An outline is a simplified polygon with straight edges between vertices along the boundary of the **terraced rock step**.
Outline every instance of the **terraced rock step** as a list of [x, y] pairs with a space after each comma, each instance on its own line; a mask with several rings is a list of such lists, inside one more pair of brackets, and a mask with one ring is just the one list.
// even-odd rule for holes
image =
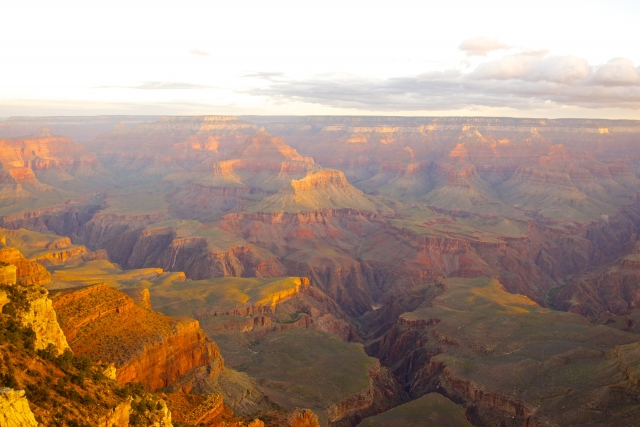
[[195, 320], [182, 318], [171, 318], [136, 305], [130, 297], [106, 285], [98, 285], [74, 291], [64, 291], [55, 295], [55, 308], [59, 315], [61, 326], [70, 339], [70, 345], [75, 354], [87, 354], [94, 360], [116, 363], [118, 382], [122, 384], [132, 381], [141, 382], [150, 390], [156, 390], [169, 385], [193, 369], [204, 366], [208, 376], [215, 377], [223, 369], [224, 363], [217, 346], [206, 337]]

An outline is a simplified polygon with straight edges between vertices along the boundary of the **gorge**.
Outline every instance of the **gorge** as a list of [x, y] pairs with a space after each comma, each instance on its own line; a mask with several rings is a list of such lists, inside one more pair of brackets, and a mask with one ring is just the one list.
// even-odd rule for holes
[[1, 327], [0, 404], [16, 408], [11, 416], [23, 425], [109, 426], [322, 427], [438, 425], [528, 427], [640, 425], [640, 121], [569, 119], [550, 120], [470, 117], [246, 116], [98, 116], [73, 119], [61, 117], [12, 117], [0, 123], [0, 286]]

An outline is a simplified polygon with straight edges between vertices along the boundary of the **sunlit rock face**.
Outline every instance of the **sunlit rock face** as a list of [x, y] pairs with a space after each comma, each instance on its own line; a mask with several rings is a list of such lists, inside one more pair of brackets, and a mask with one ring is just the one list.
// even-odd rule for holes
[[24, 390], [14, 390], [7, 388], [0, 388], [0, 425], [8, 427], [36, 427], [38, 424], [29, 406]]
[[[386, 117], [323, 117], [267, 118], [204, 116], [79, 120], [17, 118], [0, 124], [0, 136], [46, 123], [52, 133], [32, 131], [1, 137], [7, 152], [0, 155], [0, 281], [30, 291], [34, 310], [23, 310], [38, 337], [38, 349], [50, 341], [60, 353], [65, 347], [51, 330], [54, 308], [71, 350], [103, 362], [99, 372], [122, 383], [139, 380], [149, 390], [165, 390], [168, 409], [156, 402], [158, 421], [171, 411], [179, 422], [231, 423], [236, 413], [238, 425], [329, 425], [333, 427], [407, 422], [413, 415], [433, 420], [450, 410], [460, 425], [473, 425], [637, 424], [635, 349], [640, 324], [637, 237], [640, 231], [638, 122], [629, 121]], [[124, 420], [140, 407], [140, 396], [110, 400], [111, 418]], [[13, 309], [11, 288], [0, 288], [0, 304], [7, 313]]]
[[10, 247], [0, 248], [0, 259], [3, 264], [0, 268], [3, 279], [0, 283], [7, 287], [4, 292], [3, 306], [11, 304], [11, 311], [19, 322], [32, 329], [35, 334], [34, 349], [41, 350], [52, 344], [60, 355], [69, 348], [66, 338], [58, 322], [56, 313], [53, 308], [52, 300], [48, 296], [48, 292], [42, 285], [50, 283], [50, 274], [37, 262], [26, 260], [18, 249]]
[[68, 337], [71, 348], [76, 354], [89, 354], [93, 359], [116, 363], [116, 380], [123, 385], [131, 381], [143, 383], [149, 390], [155, 390], [169, 385], [185, 374], [195, 368], [203, 366], [207, 368], [207, 374], [214, 378], [223, 369], [224, 363], [216, 345], [204, 335], [197, 320], [170, 318], [137, 305], [132, 298], [106, 285], [97, 285], [85, 289], [63, 293], [56, 298], [55, 307], [59, 314], [62, 327]]

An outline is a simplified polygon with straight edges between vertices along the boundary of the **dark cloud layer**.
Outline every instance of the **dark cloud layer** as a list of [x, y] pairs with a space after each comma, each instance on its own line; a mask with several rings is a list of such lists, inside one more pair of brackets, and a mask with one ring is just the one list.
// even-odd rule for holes
[[420, 75], [379, 80], [340, 75], [322, 75], [303, 80], [280, 78], [276, 80], [263, 76], [269, 82], [268, 87], [249, 91], [254, 95], [265, 95], [280, 101], [300, 101], [334, 107], [379, 110], [448, 110], [480, 106], [489, 107], [508, 107], [520, 109], [546, 108], [562, 106], [573, 106], [591, 108], [607, 108], [616, 107], [634, 109], [640, 109], [640, 67], [635, 67], [632, 61], [624, 58], [615, 58], [600, 66], [592, 66], [586, 60], [573, 56], [551, 56], [545, 51], [533, 51], [507, 55], [499, 59], [484, 62], [470, 72], [464, 73], [460, 70], [424, 73]]

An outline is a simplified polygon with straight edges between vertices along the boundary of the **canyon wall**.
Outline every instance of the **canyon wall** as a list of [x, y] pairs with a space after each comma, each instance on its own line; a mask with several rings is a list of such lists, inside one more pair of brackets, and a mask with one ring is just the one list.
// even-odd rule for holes
[[207, 338], [196, 320], [170, 318], [138, 306], [129, 296], [105, 285], [98, 285], [75, 291], [69, 291], [56, 295], [54, 306], [60, 317], [62, 327], [68, 336], [71, 347], [76, 354], [89, 354], [93, 359], [116, 363], [118, 383], [124, 384], [130, 381], [142, 382], [149, 390], [156, 390], [168, 386], [182, 376], [195, 368], [205, 366], [207, 375], [214, 377], [223, 369], [224, 363], [216, 344]]
[[10, 427], [37, 427], [38, 423], [30, 409], [29, 404], [25, 396], [24, 390], [14, 390], [6, 388], [2, 388], [0, 391], [0, 425]]

